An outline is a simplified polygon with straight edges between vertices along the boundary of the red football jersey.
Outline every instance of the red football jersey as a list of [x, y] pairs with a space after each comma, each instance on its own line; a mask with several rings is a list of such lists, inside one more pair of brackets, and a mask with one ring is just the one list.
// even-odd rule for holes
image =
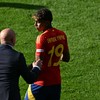
[[37, 37], [36, 44], [36, 56], [39, 56], [44, 58], [43, 60], [43, 64], [42, 69], [38, 78], [36, 82], [33, 83], [39, 85], [43, 86], [47, 86], [52, 85], [61, 84], [60, 67], [59, 69], [60, 65], [59, 66], [61, 55], [68, 50], [67, 39], [66, 34], [63, 32], [54, 28], [51, 28], [47, 30], [43, 33]]

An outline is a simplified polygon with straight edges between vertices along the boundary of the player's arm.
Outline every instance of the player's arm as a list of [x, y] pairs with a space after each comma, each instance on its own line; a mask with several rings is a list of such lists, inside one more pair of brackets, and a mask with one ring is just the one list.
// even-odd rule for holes
[[68, 48], [67, 36], [65, 34], [65, 39], [66, 39], [64, 47], [64, 50], [62, 56], [61, 55], [61, 60], [65, 62], [69, 62], [70, 58], [69, 47]]
[[36, 43], [36, 49], [35, 60], [37, 61], [39, 59], [43, 60], [44, 58], [44, 47], [45, 41], [43, 36], [41, 35], [40, 34], [37, 38]]
[[69, 62], [70, 58], [69, 50], [68, 50], [62, 54], [61, 59], [61, 60], [65, 62]]
[[36, 54], [35, 58], [36, 62], [38, 59], [43, 60], [45, 58], [42, 56], [37, 56]]

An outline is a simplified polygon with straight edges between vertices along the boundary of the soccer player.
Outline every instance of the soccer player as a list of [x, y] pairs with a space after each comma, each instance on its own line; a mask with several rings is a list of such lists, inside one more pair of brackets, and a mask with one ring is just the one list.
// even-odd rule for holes
[[53, 27], [51, 23], [53, 19], [52, 14], [50, 10], [46, 8], [43, 8], [39, 10], [33, 16], [34, 21], [35, 19], [35, 23], [34, 25], [37, 30], [42, 32], [41, 34], [37, 36], [36, 43], [36, 56], [35, 54], [36, 60], [40, 59], [43, 60], [43, 63], [41, 71], [39, 76], [37, 80], [37, 81], [32, 84], [30, 84], [25, 96], [25, 100], [60, 100], [61, 88], [61, 84], [60, 67], [60, 62], [61, 60], [67, 62], [70, 60], [70, 56], [68, 46], [66, 34], [64, 32]]

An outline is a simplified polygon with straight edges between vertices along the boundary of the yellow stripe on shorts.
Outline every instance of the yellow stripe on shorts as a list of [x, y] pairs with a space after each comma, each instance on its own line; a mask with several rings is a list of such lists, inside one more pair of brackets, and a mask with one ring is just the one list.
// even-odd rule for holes
[[35, 100], [35, 98], [33, 94], [32, 93], [31, 89], [31, 85], [29, 85], [28, 90], [28, 99], [31, 100]]

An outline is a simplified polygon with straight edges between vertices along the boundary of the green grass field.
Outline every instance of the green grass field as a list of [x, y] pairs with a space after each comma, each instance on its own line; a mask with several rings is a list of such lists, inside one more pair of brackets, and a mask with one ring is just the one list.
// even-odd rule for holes
[[[37, 35], [40, 34], [34, 27], [34, 20], [31, 18], [34, 12], [39, 9], [45, 7], [49, 8], [52, 11], [54, 19], [52, 24], [55, 27], [66, 32], [68, 39], [69, 46], [71, 58], [70, 62], [68, 63], [61, 62], [61, 69], [62, 83], [62, 87], [61, 100], [100, 100], [100, 0], [0, 0], [0, 30], [1, 30], [8, 27], [13, 29], [16, 33], [17, 37], [17, 42], [15, 46], [15, 49], [24, 53], [27, 63], [28, 64], [29, 64], [34, 60], [35, 46], [35, 40]], [[24, 99], [24, 96], [28, 86], [25, 81], [24, 82], [22, 78], [20, 78], [20, 84], [21, 94], [22, 100]]]

